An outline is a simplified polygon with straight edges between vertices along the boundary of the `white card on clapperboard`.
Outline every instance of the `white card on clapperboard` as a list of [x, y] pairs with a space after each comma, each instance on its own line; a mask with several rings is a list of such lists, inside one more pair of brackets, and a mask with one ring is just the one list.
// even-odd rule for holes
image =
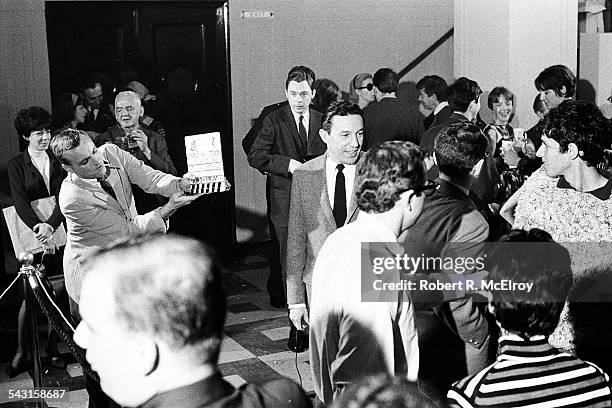
[[204, 182], [216, 182], [225, 180], [220, 139], [220, 132], [214, 132], [210, 133], [184, 136], [188, 169], [188, 173], [199, 178]]

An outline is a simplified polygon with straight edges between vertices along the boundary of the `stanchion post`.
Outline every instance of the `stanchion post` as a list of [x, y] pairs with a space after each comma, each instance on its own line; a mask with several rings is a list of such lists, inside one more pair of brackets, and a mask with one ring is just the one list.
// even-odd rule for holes
[[[42, 380], [42, 374], [40, 358], [38, 333], [37, 314], [36, 302], [31, 288], [29, 282], [30, 277], [35, 273], [35, 269], [32, 265], [33, 260], [33, 256], [30, 252], [20, 253], [18, 259], [22, 266], [20, 268], [24, 291], [24, 296], [26, 304], [26, 309], [30, 317], [31, 341], [33, 368], [33, 384], [35, 389], [41, 389], [43, 385]], [[36, 402], [36, 408], [44, 408], [47, 406], [43, 398], [39, 398]]]

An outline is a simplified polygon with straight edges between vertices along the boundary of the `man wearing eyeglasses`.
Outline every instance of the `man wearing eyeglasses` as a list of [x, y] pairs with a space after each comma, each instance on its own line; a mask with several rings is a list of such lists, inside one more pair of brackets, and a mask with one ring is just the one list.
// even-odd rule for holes
[[[488, 153], [488, 140], [478, 127], [470, 121], [450, 125], [435, 138], [434, 156], [439, 168], [439, 177], [435, 180], [441, 187], [425, 199], [421, 216], [400, 238], [406, 252], [420, 254], [431, 257], [477, 258], [482, 250], [482, 243], [488, 238], [489, 228], [487, 222], [477, 209], [469, 196], [474, 182], [478, 179]], [[419, 334], [420, 366], [419, 378], [425, 380], [442, 392], [448, 389], [452, 382], [482, 370], [488, 363], [489, 325], [482, 309], [474, 303], [472, 296], [463, 299], [444, 303], [431, 309], [420, 310], [417, 303], [416, 323]]]
[[[115, 114], [118, 124], [98, 136], [95, 140], [97, 146], [107, 143], [112, 143], [127, 151], [150, 167], [168, 174], [177, 175], [177, 171], [168, 153], [166, 141], [164, 137], [157, 133], [140, 125], [139, 119], [144, 115], [144, 109], [139, 95], [135, 91], [127, 90], [118, 93], [115, 98]], [[132, 186], [138, 212], [144, 213], [152, 210], [166, 202], [161, 196], [147, 194], [137, 186]]]

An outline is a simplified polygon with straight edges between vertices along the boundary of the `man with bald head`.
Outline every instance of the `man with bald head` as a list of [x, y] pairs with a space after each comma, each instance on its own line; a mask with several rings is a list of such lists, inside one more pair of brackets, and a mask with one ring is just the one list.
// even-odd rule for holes
[[[131, 90], [118, 92], [115, 98], [115, 115], [118, 123], [107, 131], [99, 135], [94, 142], [99, 146], [105, 143], [112, 143], [127, 151], [153, 169], [177, 176], [177, 171], [168, 153], [167, 145], [164, 137], [157, 133], [140, 126], [139, 119], [145, 114], [139, 94]], [[137, 186], [132, 186], [138, 212], [147, 212], [166, 202], [161, 196], [147, 194]]]

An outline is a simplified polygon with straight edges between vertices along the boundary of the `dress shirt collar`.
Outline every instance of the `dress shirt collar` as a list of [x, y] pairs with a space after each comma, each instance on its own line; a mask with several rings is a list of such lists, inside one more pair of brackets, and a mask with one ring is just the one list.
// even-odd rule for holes
[[448, 102], [446, 101], [442, 101], [444, 102], [439, 103], [436, 107], [433, 112], [434, 116], [438, 114], [444, 107], [448, 106]]
[[308, 108], [301, 114], [296, 114], [292, 109], [291, 112], [294, 118], [294, 120], [296, 124], [296, 128], [299, 129], [299, 117], [303, 115], [303, 124], [306, 130], [307, 135], [308, 137], [309, 129], [309, 108]]

